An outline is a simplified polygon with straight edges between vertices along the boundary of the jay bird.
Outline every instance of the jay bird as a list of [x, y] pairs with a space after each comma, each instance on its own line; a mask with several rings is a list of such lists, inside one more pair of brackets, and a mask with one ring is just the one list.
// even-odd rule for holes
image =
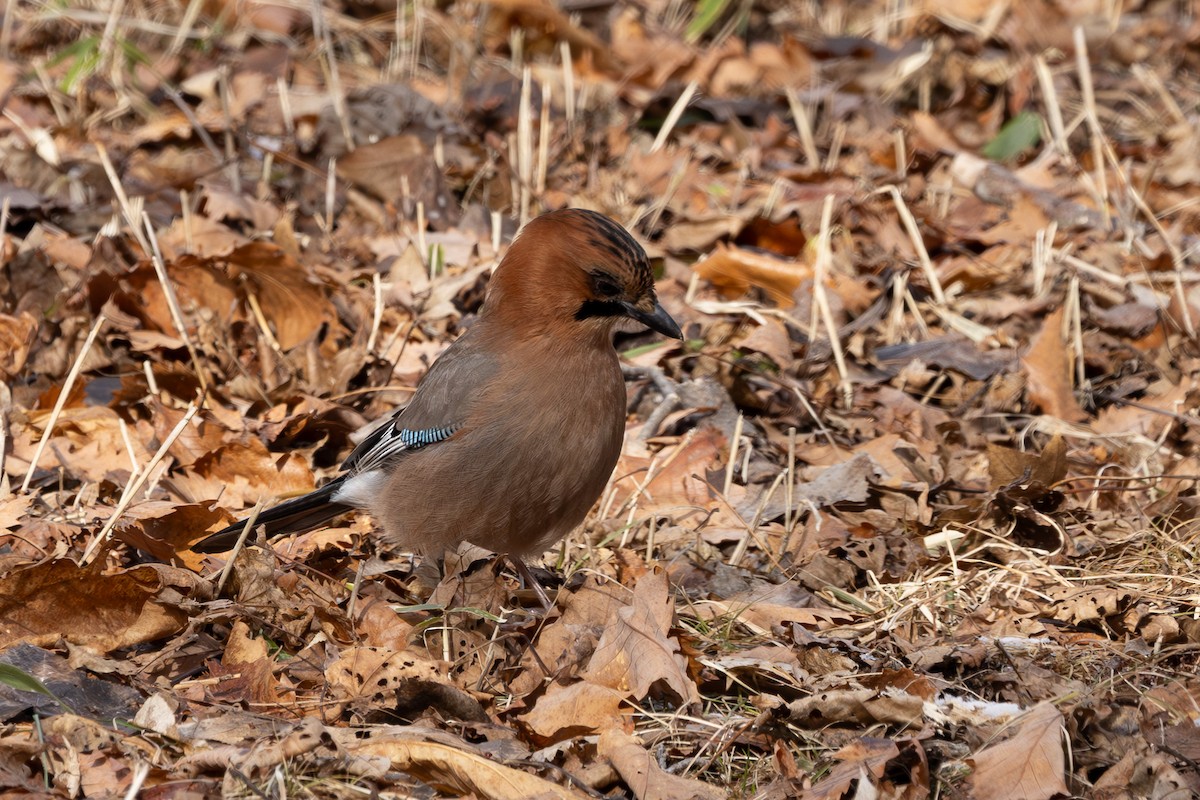
[[[621, 226], [598, 212], [568, 208], [534, 218], [518, 235], [493, 274], [478, 320], [432, 364], [409, 403], [364, 439], [342, 464], [342, 473], [313, 492], [264, 510], [256, 519], [270, 537], [310, 530], [353, 508], [367, 509], [382, 526], [386, 545], [434, 556], [465, 541], [510, 558], [528, 581], [522, 556], [539, 555], [580, 524], [605, 487], [622, 449], [627, 397], [612, 334], [617, 322], [629, 317], [664, 335], [681, 340], [680, 328], [658, 302], [646, 253]], [[205, 538], [193, 548], [203, 553], [231, 549], [243, 530], [240, 522]]]

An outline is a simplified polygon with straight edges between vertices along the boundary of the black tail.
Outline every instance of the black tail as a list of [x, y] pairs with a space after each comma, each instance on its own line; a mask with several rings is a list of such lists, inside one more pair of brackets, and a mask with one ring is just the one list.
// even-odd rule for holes
[[[353, 508], [349, 505], [332, 501], [332, 497], [341, 485], [344, 479], [340, 477], [312, 492], [263, 510], [258, 516], [254, 527], [265, 526], [268, 538], [311, 530]], [[191, 547], [193, 551], [205, 553], [214, 553], [231, 549], [237, 541], [245, 525], [243, 521], [216, 532]]]

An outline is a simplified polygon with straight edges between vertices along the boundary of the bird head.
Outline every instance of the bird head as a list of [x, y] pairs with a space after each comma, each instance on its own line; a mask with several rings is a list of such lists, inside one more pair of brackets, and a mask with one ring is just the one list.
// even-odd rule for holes
[[602, 214], [582, 209], [566, 209], [541, 215], [526, 224], [493, 274], [483, 314], [497, 314], [517, 328], [560, 326], [606, 338], [619, 321], [630, 318], [668, 337], [683, 339], [681, 329], [657, 301], [652, 272], [645, 251], [624, 228]]

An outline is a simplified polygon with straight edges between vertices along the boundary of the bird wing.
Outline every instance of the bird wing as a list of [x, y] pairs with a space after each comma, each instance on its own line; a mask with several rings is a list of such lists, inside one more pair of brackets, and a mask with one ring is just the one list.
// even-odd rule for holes
[[495, 355], [473, 346], [474, 338], [469, 331], [437, 359], [422, 380], [408, 405], [394, 413], [391, 419], [371, 432], [351, 453], [342, 465], [342, 469], [353, 475], [380, 469], [400, 454], [431, 446], [446, 440], [462, 429], [481, 388], [498, 370], [498, 360]]

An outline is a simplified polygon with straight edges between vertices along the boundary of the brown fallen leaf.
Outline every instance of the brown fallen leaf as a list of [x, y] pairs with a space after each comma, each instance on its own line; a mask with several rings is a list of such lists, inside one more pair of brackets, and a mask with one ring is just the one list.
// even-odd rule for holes
[[893, 740], [870, 737], [864, 737], [839, 749], [832, 757], [838, 762], [825, 778], [816, 783], [804, 796], [813, 800], [841, 799], [854, 781], [859, 781], [856, 797], [877, 796], [877, 789], [870, 779], [881, 779], [889, 762], [900, 755], [900, 750]]
[[430, 148], [417, 135], [401, 134], [362, 146], [338, 160], [336, 166], [339, 176], [362, 188], [384, 202], [421, 202], [427, 210], [447, 209], [451, 203], [442, 173], [435, 162]]
[[411, 680], [436, 681], [444, 678], [436, 663], [415, 652], [396, 651], [372, 647], [352, 647], [343, 651], [339, 657], [325, 669], [327, 682], [334, 697], [344, 700], [373, 699], [377, 701], [393, 698], [396, 690], [403, 682]]
[[712, 254], [694, 266], [695, 272], [727, 295], [742, 295], [751, 286], [763, 289], [778, 306], [785, 308], [794, 305], [793, 294], [803, 281], [812, 277], [812, 268], [802, 261], [781, 259], [772, 255], [727, 245], [719, 242]]
[[265, 242], [252, 242], [236, 249], [225, 257], [232, 278], [242, 281], [245, 291], [255, 297], [266, 319], [270, 322], [280, 347], [286, 351], [306, 340], [331, 317], [331, 309], [322, 287], [310, 279], [305, 268], [279, 247]]
[[1048, 488], [1061, 480], [1067, 475], [1066, 445], [1062, 436], [1055, 434], [1040, 454], [1034, 454], [989, 443], [987, 450], [991, 488], [997, 489], [1018, 480], [1037, 482]]
[[231, 703], [248, 703], [258, 707], [277, 706], [291, 695], [282, 693], [274, 673], [275, 661], [268, 646], [269, 642], [261, 636], [252, 636], [248, 625], [240, 618], [232, 626], [221, 662], [209, 664], [210, 675], [220, 681], [210, 688], [212, 697], [221, 701]]
[[37, 646], [50, 646], [61, 639], [104, 653], [117, 649], [160, 639], [182, 629], [188, 619], [188, 614], [175, 603], [157, 600], [158, 596], [167, 586], [175, 584], [185, 587], [195, 584], [201, 579], [193, 573], [158, 565], [146, 565], [108, 574], [101, 572], [101, 559], [84, 568], [67, 558], [46, 561], [3, 575], [4, 590], [0, 595], [0, 650], [21, 641]]
[[567, 686], [553, 683], [537, 701], [532, 710], [521, 716], [521, 720], [543, 745], [605, 731], [615, 726], [628, 727], [628, 709], [622, 714], [625, 695], [613, 689], [586, 681], [580, 681]]
[[531, 774], [500, 764], [485, 756], [440, 743], [392, 739], [377, 737], [346, 745], [348, 750], [355, 756], [382, 756], [390, 760], [393, 769], [414, 775], [442, 792], [470, 793], [485, 800], [529, 800], [535, 798], [550, 800], [587, 800], [587, 795], [561, 786]]
[[244, 444], [234, 443], [222, 446], [197, 459], [186, 472], [171, 479], [171, 483], [182, 496], [198, 501], [218, 499], [223, 507], [238, 508], [255, 503], [262, 497], [274, 498], [311, 491], [314, 487], [314, 478], [305, 458], [298, 453], [276, 454], [268, 452], [265, 445], [257, 438], [249, 438]]
[[1034, 338], [1028, 351], [1021, 361], [1028, 378], [1027, 390], [1032, 405], [1044, 413], [1069, 422], [1079, 422], [1087, 419], [1087, 414], [1079, 405], [1073, 393], [1071, 374], [1071, 359], [1063, 332], [1064, 311], [1061, 307], [1044, 318], [1041, 330]]
[[639, 699], [646, 697], [655, 683], [660, 682], [675, 695], [676, 701], [685, 705], [700, 701], [696, 686], [687, 673], [686, 658], [681, 654], [678, 640], [668, 635], [674, 616], [674, 601], [669, 595], [666, 573], [659, 567], [639, 578], [630, 604], [617, 611], [617, 618], [605, 631], [583, 676], [587, 680], [634, 696]]
[[[884, 475], [880, 467], [870, 455], [861, 452], [846, 461], [825, 468], [812, 481], [797, 481], [792, 493], [793, 503], [797, 505], [810, 504], [820, 507], [827, 507], [846, 502], [862, 502], [867, 499], [871, 484], [881, 483]], [[760, 487], [757, 492], [748, 492], [746, 501], [739, 505], [738, 512], [744, 519], [753, 519], [757, 516], [761, 521], [769, 521], [783, 516], [787, 508], [787, 493], [778, 489], [765, 498], [769, 487]]]
[[1065, 780], [1065, 758], [1062, 739], [1064, 728], [1063, 715], [1050, 703], [1044, 702], [1035, 706], [1016, 722], [1017, 728], [1010, 739], [984, 748], [968, 760], [975, 769], [968, 779], [976, 800], [1047, 800], [1056, 795], [1070, 793]]
[[621, 731], [611, 730], [601, 734], [597, 748], [599, 755], [609, 760], [638, 800], [721, 800], [728, 796], [724, 790], [697, 780], [668, 773], [660, 767], [656, 759], [637, 738]]
[[1053, 590], [1049, 592], [1051, 600], [1053, 618], [1076, 624], [1094, 622], [1115, 616], [1131, 606], [1139, 600], [1139, 594], [1128, 590], [1099, 585], [1080, 588], [1072, 588]]

